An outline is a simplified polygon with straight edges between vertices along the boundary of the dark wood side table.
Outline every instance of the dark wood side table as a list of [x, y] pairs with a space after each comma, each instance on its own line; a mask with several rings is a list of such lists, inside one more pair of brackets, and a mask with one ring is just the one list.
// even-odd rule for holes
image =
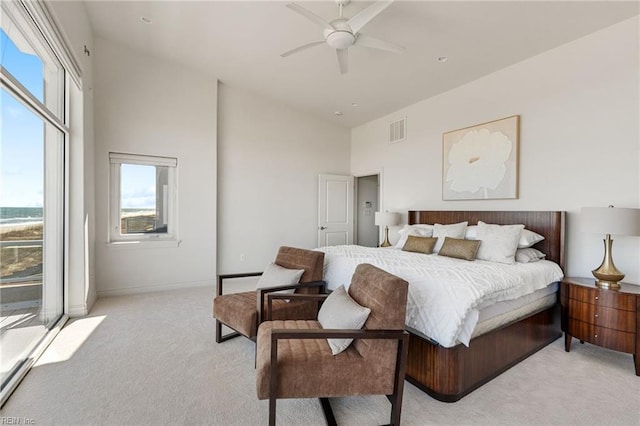
[[563, 280], [561, 286], [561, 297], [562, 329], [565, 333], [565, 351], [570, 352], [572, 337], [578, 338], [582, 343], [586, 342], [618, 351], [633, 354], [636, 375], [640, 377], [640, 286], [621, 282], [621, 288], [617, 290], [602, 289], [596, 286], [594, 278], [569, 278]]

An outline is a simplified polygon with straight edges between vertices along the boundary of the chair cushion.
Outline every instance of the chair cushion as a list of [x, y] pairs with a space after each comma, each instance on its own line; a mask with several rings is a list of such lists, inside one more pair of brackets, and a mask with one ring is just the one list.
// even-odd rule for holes
[[[333, 397], [352, 395], [389, 395], [393, 393], [394, 363], [390, 372], [375, 359], [365, 360], [353, 345], [334, 357], [326, 339], [290, 339], [278, 341], [278, 398]], [[319, 322], [311, 320], [279, 320], [262, 323], [258, 331], [256, 360], [257, 392], [259, 400], [269, 398], [271, 335], [273, 329], [321, 329]]]
[[[247, 337], [254, 339], [257, 333], [257, 291], [250, 291], [248, 292], [234, 293], [217, 296], [214, 300], [213, 315], [216, 319]], [[274, 300], [272, 306], [274, 319], [282, 319], [286, 318], [297, 319], [314, 319], [317, 314], [317, 304], [312, 302], [294, 301], [287, 303], [283, 300]], [[266, 311], [266, 299], [265, 301], [265, 313]]]
[[247, 337], [251, 338], [256, 335], [256, 328], [257, 317], [256, 304], [257, 302], [256, 291], [245, 292], [228, 294], [215, 297], [213, 305], [213, 314], [216, 319], [229, 326]]

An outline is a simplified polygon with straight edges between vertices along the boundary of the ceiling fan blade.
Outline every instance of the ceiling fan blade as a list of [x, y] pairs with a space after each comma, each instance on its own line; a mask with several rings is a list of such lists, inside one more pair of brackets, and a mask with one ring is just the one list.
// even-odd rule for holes
[[324, 44], [325, 42], [323, 39], [322, 41], [318, 41], [306, 44], [293, 49], [283, 53], [280, 56], [284, 58], [298, 52], [315, 46], [320, 44]]
[[337, 49], [336, 51], [337, 55], [338, 63], [341, 75], [342, 74], [346, 74], [348, 71], [348, 49]]
[[319, 16], [312, 12], [295, 3], [290, 3], [285, 6], [305, 17], [323, 28], [328, 30], [335, 31], [335, 28]]
[[364, 34], [358, 34], [354, 45], [360, 46], [364, 46], [370, 48], [379, 49], [388, 51], [396, 53], [401, 53], [405, 51], [405, 47], [389, 42], [377, 39], [373, 37], [368, 36]]
[[376, 16], [393, 3], [393, 0], [379, 0], [357, 14], [348, 20], [347, 23], [352, 30], [354, 34], [358, 33], [366, 24]]

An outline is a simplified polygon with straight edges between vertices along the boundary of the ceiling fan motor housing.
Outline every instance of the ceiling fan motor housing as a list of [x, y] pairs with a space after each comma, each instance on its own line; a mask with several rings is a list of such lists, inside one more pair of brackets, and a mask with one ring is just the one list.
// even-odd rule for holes
[[355, 37], [346, 19], [337, 19], [330, 23], [335, 30], [336, 31], [328, 30], [324, 30], [324, 36], [326, 41], [329, 46], [335, 49], [346, 49], [353, 45], [355, 41]]

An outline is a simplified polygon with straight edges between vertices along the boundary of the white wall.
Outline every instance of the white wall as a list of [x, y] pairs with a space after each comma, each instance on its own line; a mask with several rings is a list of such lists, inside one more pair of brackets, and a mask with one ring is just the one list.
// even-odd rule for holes
[[47, 4], [53, 14], [69, 48], [82, 69], [82, 88], [72, 85], [70, 89], [70, 101], [69, 180], [69, 241], [67, 303], [67, 312], [72, 316], [82, 316], [88, 313], [97, 297], [95, 282], [95, 246], [94, 157], [93, 96], [92, 92], [93, 82], [93, 69], [91, 57], [84, 54], [85, 45], [91, 52], [93, 48], [93, 36], [84, 4], [80, 2], [51, 2]]
[[[318, 176], [322, 173], [337, 174], [349, 174], [350, 131], [331, 122], [320, 120], [283, 105], [220, 83], [219, 87], [218, 122], [218, 269], [220, 273], [260, 271], [274, 258], [279, 245], [313, 248], [317, 245]], [[239, 260], [242, 254], [246, 260]]]
[[[602, 235], [592, 235], [579, 232], [579, 213], [582, 206], [640, 207], [640, 153], [639, 18], [635, 17], [452, 90], [352, 129], [351, 173], [355, 174], [383, 168], [384, 209], [406, 213], [408, 209], [483, 210], [564, 210], [568, 212], [566, 274], [573, 276], [591, 276], [591, 270], [599, 265], [603, 257]], [[520, 195], [518, 200], [442, 202], [442, 133], [516, 114], [521, 115], [520, 154]], [[627, 274], [626, 281], [640, 283], [640, 237], [614, 236], [614, 258], [619, 269]], [[391, 144], [385, 142], [389, 122], [407, 116], [407, 142]], [[398, 240], [395, 227], [392, 242]]]
[[[97, 37], [93, 53], [95, 70], [95, 159], [97, 286], [99, 296], [202, 285], [213, 285], [216, 273], [216, 154], [217, 80], [174, 64], [152, 58], [142, 53]], [[108, 244], [108, 155], [109, 151], [173, 157], [178, 158], [178, 236], [181, 241], [180, 247], [144, 248], [125, 248]]]

